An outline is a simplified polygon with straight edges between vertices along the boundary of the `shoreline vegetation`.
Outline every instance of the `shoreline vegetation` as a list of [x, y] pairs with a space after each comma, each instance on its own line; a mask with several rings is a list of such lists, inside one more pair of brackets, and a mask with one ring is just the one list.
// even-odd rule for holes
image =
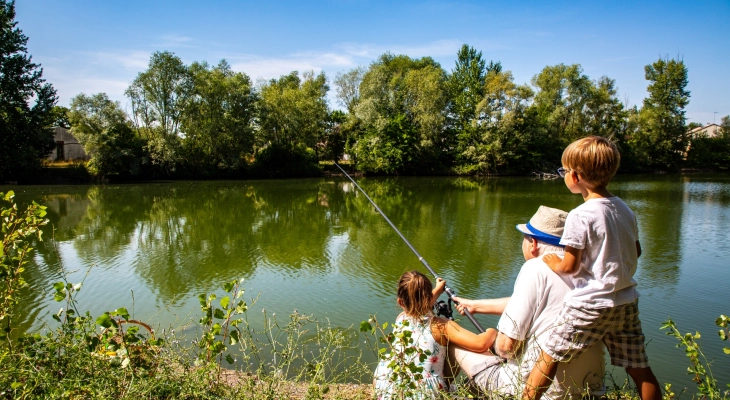
[[[53, 284], [50, 293], [62, 307], [53, 316], [57, 323], [55, 327], [47, 326], [39, 331], [19, 334], [14, 320], [20, 318], [15, 307], [24, 300], [20, 294], [27, 285], [23, 275], [35, 248], [42, 242], [42, 227], [47, 224], [45, 207], [34, 202], [24, 210], [19, 210], [12, 192], [0, 193], [0, 215], [2, 219], [2, 251], [0, 259], [0, 382], [0, 398], [17, 399], [52, 398], [273, 399], [374, 399], [371, 383], [374, 365], [364, 361], [360, 344], [364, 335], [366, 348], [386, 360], [400, 336], [387, 330], [388, 323], [380, 325], [374, 315], [360, 323], [359, 329], [334, 327], [296, 311], [282, 318], [263, 310], [263, 327], [258, 329], [247, 309], [256, 303], [257, 297], [246, 300], [244, 280], [225, 282], [220, 290], [199, 295], [200, 319], [185, 321], [178, 327], [155, 327], [133, 318], [124, 306], [93, 317], [76, 299], [85, 282], [69, 282], [67, 270], [58, 271], [61, 280]], [[696, 383], [697, 393], [691, 396], [706, 399], [729, 399], [730, 391], [719, 384], [712, 374], [713, 361], [706, 358], [698, 341], [700, 332], [682, 334], [672, 320], [666, 320], [661, 328], [676, 339], [689, 359], [689, 377]], [[399, 372], [397, 385], [404, 399], [418, 395], [408, 376], [416, 377], [421, 373], [414, 361], [396, 357], [402, 365], [392, 365]], [[608, 375], [604, 378], [607, 392], [601, 399], [638, 399], [637, 391], [625, 380]], [[456, 391], [446, 395], [458, 398], [485, 398], [471, 392], [468, 381], [457, 378]], [[716, 320], [721, 341], [727, 341], [730, 334], [730, 318], [722, 315]], [[678, 398], [689, 389], [676, 393], [670, 384], [665, 384], [663, 398], [667, 400]], [[724, 353], [730, 355], [730, 347], [724, 347]]]
[[[559, 168], [562, 150], [573, 140], [593, 134], [613, 139], [622, 153], [620, 172], [672, 172], [684, 169], [726, 170], [730, 164], [730, 116], [724, 116], [711, 132], [685, 120], [691, 93], [687, 89], [690, 74], [682, 58], [662, 57], [644, 67], [648, 96], [637, 106], [619, 101], [617, 83], [610, 77], [589, 78], [579, 64], [546, 65], [526, 83], [515, 82], [512, 73], [499, 61], [490, 59], [466, 43], [457, 51], [455, 64], [447, 69], [430, 57], [417, 58], [386, 52], [368, 64], [330, 76], [312, 71], [293, 71], [276, 79], [253, 81], [245, 72], [235, 71], [225, 59], [214, 65], [202, 60], [187, 65], [171, 51], [157, 51], [125, 91], [129, 106], [128, 111], [105, 93], [78, 93], [68, 107], [58, 106], [56, 89], [43, 79], [41, 66], [32, 62], [26, 46], [28, 39], [17, 26], [14, 2], [0, 0], [0, 28], [8, 45], [3, 47], [0, 59], [14, 60], [18, 67], [4, 73], [0, 89], [0, 182], [34, 183], [59, 174], [77, 181], [128, 181], [133, 180], [286, 178], [322, 176], [321, 163], [347, 159], [352, 169], [368, 175], [447, 175], [474, 176], [539, 174]], [[54, 127], [66, 127], [82, 146], [89, 161], [74, 163], [62, 173], [56, 168], [40, 168], [66, 153], [54, 137]]]

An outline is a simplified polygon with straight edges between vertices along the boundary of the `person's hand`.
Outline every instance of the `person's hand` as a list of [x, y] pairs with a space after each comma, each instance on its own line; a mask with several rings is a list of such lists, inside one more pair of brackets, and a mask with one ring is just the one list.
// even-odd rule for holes
[[467, 313], [464, 311], [469, 311], [469, 313], [472, 313], [472, 308], [470, 307], [473, 307], [472, 300], [464, 299], [453, 295], [452, 299], [455, 303], [457, 308], [457, 310], [461, 315], [465, 315]]
[[557, 266], [561, 263], [562, 259], [554, 253], [550, 253], [543, 256], [542, 260], [554, 271], [555, 271]]
[[442, 277], [441, 279], [440, 277], [436, 279], [436, 284], [434, 288], [436, 294], [437, 293], [439, 295], [443, 293], [445, 289], [446, 283], [446, 282]]

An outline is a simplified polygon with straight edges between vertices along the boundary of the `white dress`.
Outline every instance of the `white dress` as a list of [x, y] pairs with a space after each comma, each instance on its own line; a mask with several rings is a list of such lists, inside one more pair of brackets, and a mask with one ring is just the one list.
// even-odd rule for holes
[[[393, 329], [393, 334], [397, 335], [404, 331], [410, 331], [412, 340], [407, 347], [413, 347], [417, 350], [405, 356], [405, 364], [413, 363], [418, 367], [423, 368], [420, 379], [415, 379], [412, 372], [406, 370], [407, 379], [416, 383], [416, 389], [407, 388], [408, 383], [394, 374], [394, 367], [398, 368], [397, 354], [405, 354], [402, 344], [397, 341], [387, 354], [380, 361], [375, 371], [375, 393], [378, 400], [384, 400], [401, 397], [396, 395], [409, 391], [408, 398], [421, 399], [431, 399], [436, 398], [439, 392], [445, 390], [446, 386], [443, 376], [444, 363], [447, 356], [446, 348], [435, 341], [431, 331], [431, 324], [432, 316], [424, 316], [419, 319], [410, 318], [401, 313], [396, 320]], [[422, 362], [420, 354], [425, 355]]]

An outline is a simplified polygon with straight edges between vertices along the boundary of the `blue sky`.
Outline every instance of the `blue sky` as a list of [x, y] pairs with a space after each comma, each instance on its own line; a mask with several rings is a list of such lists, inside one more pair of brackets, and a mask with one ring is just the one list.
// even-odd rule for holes
[[16, 0], [18, 25], [29, 38], [28, 48], [33, 60], [44, 68], [44, 77], [58, 89], [59, 104], [67, 106], [74, 95], [104, 92], [127, 108], [128, 102], [123, 93], [136, 75], [147, 67], [151, 52], [169, 50], [186, 62], [203, 61], [214, 64], [225, 57], [235, 70], [246, 73], [254, 80], [275, 78], [294, 70], [324, 71], [331, 81], [337, 72], [368, 65], [385, 51], [417, 57], [431, 56], [450, 72], [458, 49], [464, 42], [483, 52], [484, 58], [501, 62], [504, 68], [513, 72], [516, 83], [527, 83], [547, 65], [579, 63], [592, 80], [605, 76], [615, 79], [621, 101], [640, 105], [647, 92], [643, 67], [661, 57], [682, 58], [688, 67], [691, 98], [687, 111], [688, 121], [708, 123], [730, 113], [730, 0], [709, 1], [504, 2], [384, 1], [138, 1]]

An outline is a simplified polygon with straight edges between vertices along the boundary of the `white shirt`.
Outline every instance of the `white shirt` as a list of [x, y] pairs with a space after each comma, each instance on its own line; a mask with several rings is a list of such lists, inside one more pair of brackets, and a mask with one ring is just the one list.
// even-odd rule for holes
[[[505, 394], [519, 395], [526, 380], [541, 352], [540, 346], [544, 346], [553, 327], [563, 307], [563, 299], [573, 288], [570, 278], [555, 274], [539, 257], [527, 261], [523, 266], [516, 280], [513, 293], [497, 325], [498, 330], [513, 339], [525, 341], [523, 353], [502, 366], [499, 376], [499, 392]], [[564, 399], [569, 392], [571, 397], [580, 398], [583, 390], [588, 387], [595, 396], [604, 392], [603, 377], [605, 371], [604, 348], [603, 342], [598, 342], [586, 350], [577, 358], [569, 362], [560, 364], [554, 382], [545, 394], [547, 399]]]
[[615, 196], [607, 198], [590, 199], [570, 212], [567, 216], [563, 235], [560, 244], [583, 250], [579, 268], [570, 278], [575, 288], [566, 298], [566, 302], [574, 307], [593, 307], [606, 308], [631, 303], [639, 297], [633, 277], [636, 271], [638, 260], [636, 245], [638, 238], [638, 226], [635, 215], [627, 205], [619, 198]]

